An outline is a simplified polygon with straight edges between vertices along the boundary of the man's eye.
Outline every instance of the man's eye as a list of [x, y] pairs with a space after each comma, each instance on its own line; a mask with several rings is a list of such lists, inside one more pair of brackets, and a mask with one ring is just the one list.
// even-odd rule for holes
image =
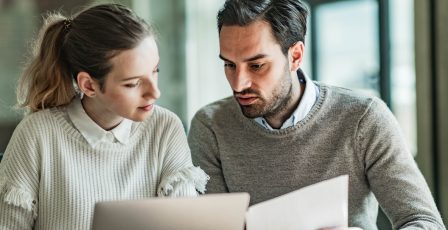
[[252, 64], [251, 67], [253, 70], [257, 70], [257, 71], [261, 69], [264, 65], [265, 64]]
[[225, 63], [224, 66], [226, 68], [234, 69], [235, 67], [235, 65], [231, 63]]

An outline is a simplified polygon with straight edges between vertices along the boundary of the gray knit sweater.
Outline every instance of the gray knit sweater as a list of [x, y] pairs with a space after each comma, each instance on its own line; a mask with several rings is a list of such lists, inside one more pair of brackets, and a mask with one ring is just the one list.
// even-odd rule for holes
[[399, 130], [399, 126], [391, 112], [380, 99], [359, 95], [346, 89], [320, 85], [321, 92], [317, 101], [308, 115], [296, 125], [285, 129], [270, 131], [261, 127], [252, 120], [243, 116], [237, 103], [232, 97], [221, 100], [204, 107], [193, 118], [188, 138], [194, 163], [200, 165], [211, 178], [207, 186], [207, 191], [211, 193], [222, 192], [250, 192], [252, 205], [315, 183], [344, 174], [349, 174], [349, 226], [360, 227], [366, 230], [377, 229], [376, 222], [378, 207], [378, 202], [392, 222], [394, 229], [445, 229], [428, 187], [408, 149]]
[[30, 229], [61, 230], [74, 229], [78, 230], [91, 228], [94, 204], [100, 201], [138, 199], [159, 196], [197, 196], [196, 190], [204, 191], [207, 176], [201, 169], [193, 167], [185, 133], [180, 121], [174, 114], [156, 105], [152, 113], [146, 121], [133, 123], [128, 143], [124, 145], [118, 142], [103, 142], [92, 147], [70, 121], [65, 107], [48, 109], [28, 115], [17, 127], [6, 150], [4, 158], [0, 165], [0, 230]]

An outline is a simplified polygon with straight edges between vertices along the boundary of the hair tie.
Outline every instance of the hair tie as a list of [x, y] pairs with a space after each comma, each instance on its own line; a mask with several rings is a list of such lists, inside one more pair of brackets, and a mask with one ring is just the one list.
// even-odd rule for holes
[[65, 19], [64, 22], [64, 28], [66, 31], [67, 32], [70, 30], [72, 21], [71, 19]]

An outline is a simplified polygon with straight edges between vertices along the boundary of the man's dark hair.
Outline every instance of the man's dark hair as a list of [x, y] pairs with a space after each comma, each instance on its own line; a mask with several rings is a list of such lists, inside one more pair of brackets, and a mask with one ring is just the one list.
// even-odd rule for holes
[[218, 13], [217, 17], [218, 25], [218, 31], [221, 31], [222, 26], [233, 26], [231, 25], [245, 26], [256, 21], [266, 21], [271, 25], [274, 37], [276, 38], [281, 47], [283, 53], [286, 55], [288, 51], [289, 47], [300, 41], [305, 43], [305, 37], [307, 25], [308, 8], [299, 0], [227, 0], [222, 8]]

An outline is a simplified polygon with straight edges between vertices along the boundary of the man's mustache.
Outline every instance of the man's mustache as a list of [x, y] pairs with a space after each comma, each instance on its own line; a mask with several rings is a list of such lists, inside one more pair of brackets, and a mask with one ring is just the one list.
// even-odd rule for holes
[[244, 89], [244, 90], [239, 92], [233, 91], [234, 96], [243, 96], [249, 94], [251, 94], [260, 95], [258, 91], [250, 88], [246, 88], [248, 89]]

